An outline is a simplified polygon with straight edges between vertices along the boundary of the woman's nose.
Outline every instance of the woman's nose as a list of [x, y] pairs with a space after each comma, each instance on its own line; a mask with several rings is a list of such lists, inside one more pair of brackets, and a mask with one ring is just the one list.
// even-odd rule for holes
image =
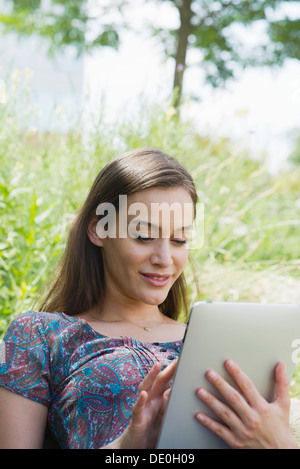
[[162, 239], [158, 241], [160, 242], [155, 243], [155, 247], [154, 251], [151, 256], [151, 262], [154, 264], [158, 264], [163, 267], [166, 267], [172, 264], [173, 262], [171, 248], [170, 244], [168, 239]]

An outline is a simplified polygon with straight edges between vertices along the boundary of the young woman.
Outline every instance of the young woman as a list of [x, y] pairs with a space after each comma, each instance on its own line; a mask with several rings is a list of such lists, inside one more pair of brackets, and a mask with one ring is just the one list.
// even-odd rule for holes
[[[11, 323], [4, 339], [4, 358], [0, 358], [0, 448], [42, 448], [46, 426], [61, 448], [154, 448], [161, 424], [185, 329], [184, 323], [178, 321], [179, 314], [188, 313], [189, 307], [183, 270], [188, 258], [188, 245], [197, 202], [197, 194], [191, 177], [177, 161], [160, 150], [145, 148], [129, 152], [110, 161], [97, 176], [85, 202], [71, 227], [66, 249], [49, 292], [37, 310], [24, 313]], [[276, 370], [278, 387], [276, 400], [270, 404], [264, 401], [248, 378], [237, 365], [229, 361], [226, 367], [241, 389], [241, 395], [211, 369], [207, 376], [229, 403], [227, 407], [203, 389], [196, 390], [199, 395], [225, 423], [221, 424], [200, 413], [195, 417], [234, 448], [246, 447], [289, 448], [298, 446], [289, 431], [289, 386], [281, 363]]]

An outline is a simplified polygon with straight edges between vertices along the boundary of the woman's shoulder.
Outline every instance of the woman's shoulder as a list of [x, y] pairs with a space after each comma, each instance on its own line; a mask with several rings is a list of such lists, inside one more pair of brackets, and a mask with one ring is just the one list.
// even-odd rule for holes
[[70, 321], [71, 323], [73, 318], [67, 315], [62, 312], [53, 312], [39, 311], [29, 310], [19, 315], [14, 317], [9, 326], [6, 333], [14, 333], [17, 331], [22, 331], [29, 336], [33, 333], [36, 333], [37, 330], [45, 332], [47, 329], [55, 327], [58, 328], [64, 328], [70, 325]]

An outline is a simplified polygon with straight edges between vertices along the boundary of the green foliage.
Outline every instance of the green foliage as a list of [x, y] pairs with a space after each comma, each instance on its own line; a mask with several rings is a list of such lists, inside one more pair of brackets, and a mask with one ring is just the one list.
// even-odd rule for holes
[[13, 11], [17, 13], [21, 11], [27, 11], [29, 12], [37, 9], [40, 8], [41, 4], [41, 0], [13, 0], [12, 2], [13, 6], [12, 4]]
[[291, 20], [288, 18], [283, 18], [285, 19], [269, 24], [269, 30], [270, 38], [274, 43], [279, 44], [279, 49], [283, 55], [291, 58], [300, 59], [299, 35], [300, 25], [300, 19]]
[[120, 10], [125, 0], [116, 0], [110, 3], [110, 7], [98, 5], [98, 12], [96, 20], [96, 33], [91, 36], [90, 29], [92, 26], [95, 30], [95, 18], [88, 12], [86, 0], [52, 0], [49, 4], [49, 8], [40, 8], [41, 4], [40, 0], [6, 0], [11, 4], [12, 8], [10, 13], [0, 14], [0, 22], [4, 27], [4, 32], [16, 31], [21, 36], [27, 36], [33, 34], [37, 34], [47, 41], [50, 54], [52, 55], [57, 51], [70, 46], [74, 46], [79, 56], [95, 47], [102, 46], [109, 46], [115, 48], [119, 46], [119, 29], [115, 26], [113, 21], [106, 19], [113, 8], [115, 10]]
[[[237, 151], [230, 141], [223, 139], [208, 139], [198, 134], [192, 122], [180, 120], [174, 109], [164, 104], [158, 105], [141, 104], [141, 109], [109, 125], [101, 117], [88, 135], [82, 133], [81, 122], [68, 134], [38, 132], [34, 126], [37, 114], [34, 108], [30, 109], [26, 100], [26, 90], [21, 90], [13, 82], [7, 91], [11, 98], [0, 109], [0, 206], [1, 214], [0, 237], [0, 334], [4, 331], [13, 317], [31, 308], [63, 250], [71, 221], [85, 198], [94, 179], [104, 164], [114, 156], [128, 149], [146, 146], [158, 147], [177, 158], [193, 175], [201, 200], [205, 205], [204, 246], [190, 251], [190, 262], [185, 271], [192, 301], [201, 299], [240, 301], [299, 302], [300, 262], [299, 226], [300, 222], [300, 168], [273, 179], [261, 162], [251, 160], [245, 152]], [[299, 394], [299, 370], [293, 386], [293, 395]], [[196, 279], [201, 286], [198, 290]]]
[[[201, 53], [201, 59], [199, 60], [207, 82], [215, 87], [224, 85], [227, 80], [234, 77], [238, 71], [248, 66], [281, 65], [286, 57], [300, 59], [299, 18], [291, 18], [280, 13], [280, 8], [289, 6], [290, 0], [242, 0], [238, 1], [220, 0], [215, 1], [203, 0], [150, 0], [153, 5], [167, 2], [179, 13], [180, 23], [179, 28], [153, 28], [152, 24], [148, 26], [161, 41], [168, 57], [180, 58], [181, 65], [186, 66], [185, 57], [187, 49], [198, 49]], [[42, 9], [40, 0], [5, 0], [12, 7], [10, 13], [0, 13], [0, 22], [4, 27], [5, 32], [16, 31], [20, 36], [38, 34], [48, 42], [49, 50], [52, 54], [58, 50], [73, 46], [79, 55], [98, 47], [105, 46], [118, 47], [120, 42], [120, 33], [124, 27], [130, 27], [122, 12], [132, 7], [128, 0], [113, 0], [109, 2], [96, 2], [97, 10], [93, 13], [87, 9], [88, 0], [51, 0], [47, 9]], [[265, 33], [254, 47], [249, 48], [236, 32], [237, 26], [249, 29], [252, 25], [265, 24]], [[188, 41], [182, 48], [180, 38], [187, 35]], [[184, 71], [179, 72], [183, 75]]]
[[[185, 27], [188, 31], [189, 41], [189, 48], [199, 49], [202, 55], [201, 64], [207, 81], [214, 87], [221, 86], [229, 79], [235, 76], [237, 71], [248, 66], [281, 65], [286, 57], [300, 59], [299, 18], [293, 19], [278, 13], [282, 6], [287, 6], [291, 1], [269, 0], [245, 0], [235, 1], [221, 0], [217, 1], [197, 0], [184, 0], [180, 3], [176, 0], [156, 0], [158, 4], [163, 1], [168, 3], [178, 10], [183, 17], [189, 15], [191, 19]], [[265, 24], [265, 33], [254, 47], [249, 48], [236, 32], [237, 27], [247, 29], [256, 24]], [[183, 26], [182, 20], [178, 30], [156, 30], [156, 33], [161, 35], [168, 56], [176, 57], [177, 45]]]

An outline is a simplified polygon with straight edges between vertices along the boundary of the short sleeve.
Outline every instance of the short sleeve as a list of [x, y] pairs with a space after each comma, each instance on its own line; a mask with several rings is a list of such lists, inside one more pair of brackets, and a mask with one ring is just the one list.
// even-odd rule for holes
[[8, 328], [3, 340], [0, 345], [0, 386], [44, 405], [49, 406], [50, 402], [50, 366], [49, 349], [42, 323], [37, 313], [29, 312], [22, 315], [13, 320]]

